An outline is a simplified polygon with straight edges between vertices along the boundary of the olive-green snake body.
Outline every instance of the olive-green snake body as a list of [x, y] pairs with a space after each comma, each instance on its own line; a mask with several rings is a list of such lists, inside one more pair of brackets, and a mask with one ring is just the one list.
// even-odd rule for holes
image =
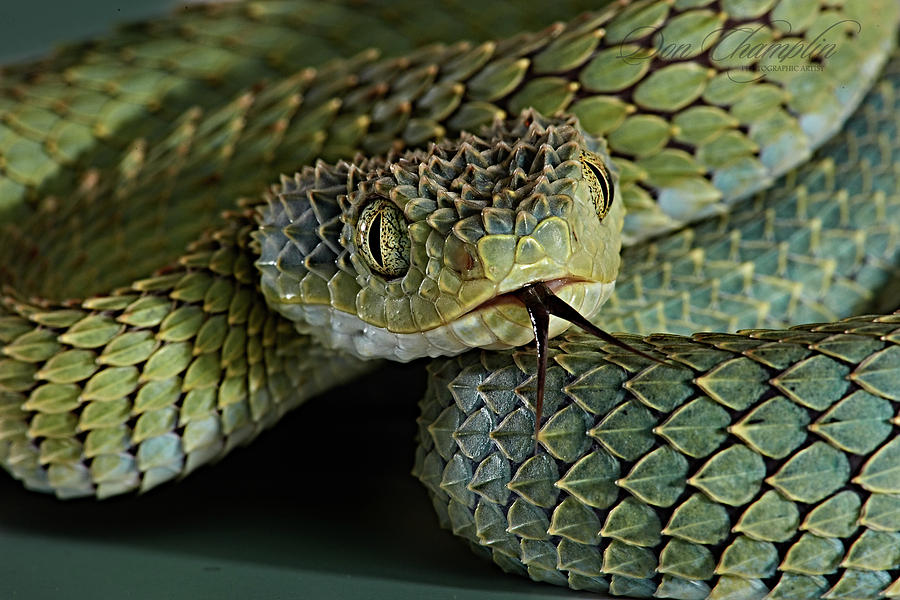
[[[870, 598], [900, 595], [900, 313], [900, 169], [900, 59], [891, 56], [900, 9], [895, 2], [807, 2], [799, 0], [642, 0], [615, 3], [542, 30], [496, 41], [409, 49], [429, 26], [448, 40], [548, 26], [543, 9], [434, 4], [416, 10], [268, 1], [198, 8], [31, 65], [10, 68], [0, 83], [0, 205], [3, 209], [0, 389], [0, 464], [29, 488], [71, 497], [143, 491], [192, 471], [252, 439], [298, 403], [377, 366], [373, 358], [404, 360], [436, 355], [421, 408], [414, 473], [427, 487], [441, 523], [505, 569], [542, 581], [619, 596], [685, 598]], [[602, 328], [658, 361], [586, 335], [553, 317], [542, 419], [535, 423], [537, 372], [530, 315], [514, 295], [539, 281]], [[371, 50], [315, 68], [299, 68], [370, 44], [403, 54], [384, 60]], [[832, 50], [786, 56], [788, 46], [803, 42]]]

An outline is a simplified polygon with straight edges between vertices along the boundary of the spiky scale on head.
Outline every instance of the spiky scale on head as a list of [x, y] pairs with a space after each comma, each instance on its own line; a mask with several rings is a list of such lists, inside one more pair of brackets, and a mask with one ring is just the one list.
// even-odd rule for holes
[[[404, 359], [459, 353], [473, 347], [500, 348], [526, 344], [533, 336], [525, 307], [505, 295], [534, 282], [547, 282], [562, 298], [590, 319], [608, 297], [618, 270], [623, 209], [615, 200], [604, 151], [596, 140], [583, 136], [574, 119], [550, 121], [529, 110], [514, 120], [498, 120], [480, 135], [464, 134], [421, 150], [376, 159], [315, 165], [282, 182], [270, 198], [260, 220], [258, 265], [265, 295], [274, 308], [333, 347], [349, 347], [360, 356], [383, 356]], [[569, 326], [554, 318], [550, 331], [554, 336]]]

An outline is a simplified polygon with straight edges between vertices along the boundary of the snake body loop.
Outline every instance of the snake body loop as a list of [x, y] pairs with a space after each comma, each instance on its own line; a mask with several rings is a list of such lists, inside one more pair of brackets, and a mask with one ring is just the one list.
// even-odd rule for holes
[[[426, 485], [442, 523], [504, 568], [546, 582], [620, 596], [686, 598], [867, 598], [900, 596], [900, 315], [896, 311], [900, 258], [900, 59], [890, 57], [900, 13], [897, 2], [643, 1], [612, 3], [562, 24], [498, 41], [425, 47], [392, 59], [368, 51], [317, 69], [294, 70], [321, 41], [296, 32], [317, 32], [330, 14], [397, 50], [419, 26], [414, 14], [403, 14], [396, 32], [366, 20], [380, 7], [310, 9], [306, 3], [261, 2], [192, 11], [175, 20], [121, 33], [62, 62], [41, 62], [42, 78], [11, 68], [7, 96], [0, 132], [0, 200], [7, 215], [0, 238], [0, 464], [29, 488], [71, 497], [143, 491], [190, 472], [250, 440], [300, 402], [378, 365], [370, 359], [460, 355], [431, 363], [413, 473]], [[638, 351], [570, 331], [545, 345], [546, 374], [526, 347], [535, 337], [527, 311], [514, 295], [547, 288]], [[542, 16], [525, 7], [515, 15], [486, 14], [482, 21], [527, 29]], [[787, 44], [820, 40], [828, 33], [836, 51], [785, 57]], [[663, 39], [684, 41], [677, 56], [659, 49]], [[543, 414], [537, 408], [541, 378], [547, 380]], [[459, 11], [435, 6], [434, 19]], [[568, 327], [550, 318], [551, 335]]]

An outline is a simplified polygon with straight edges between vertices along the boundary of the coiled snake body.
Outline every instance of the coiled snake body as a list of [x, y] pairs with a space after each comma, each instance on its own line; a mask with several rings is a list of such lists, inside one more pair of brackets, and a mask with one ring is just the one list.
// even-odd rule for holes
[[[427, 486], [441, 522], [505, 568], [539, 580], [616, 595], [682, 598], [864, 598], [900, 595], [900, 316], [896, 310], [900, 242], [897, 142], [900, 61], [888, 61], [900, 9], [894, 2], [828, 4], [787, 1], [646, 1], [616, 4], [542, 31], [499, 42], [431, 47], [382, 61], [370, 53], [262, 83], [223, 102], [212, 98], [157, 127], [113, 127], [112, 101], [153, 112], [188, 105], [199, 65], [173, 70], [164, 44], [142, 46], [124, 32], [120, 50], [70, 59], [63, 74], [33, 81], [13, 70], [8, 87], [31, 102], [7, 103], [3, 129], [3, 315], [0, 319], [0, 457], [5, 468], [29, 487], [67, 497], [145, 490], [188, 472], [247, 442], [299, 402], [378, 365], [370, 359], [460, 355], [431, 363], [413, 473]], [[188, 12], [197, 30], [184, 44], [197, 43], [225, 89], [260, 65], [292, 64], [277, 32], [291, 5], [263, 2]], [[531, 318], [515, 295], [539, 283], [606, 330], [625, 331], [629, 350], [572, 330], [549, 344], [543, 412], [536, 424], [538, 373]], [[829, 35], [835, 49], [788, 55], [788, 43], [824, 44]], [[244, 56], [217, 55], [205, 35], [239, 45]], [[220, 34], [244, 23], [259, 27], [259, 38]], [[266, 184], [323, 157], [267, 191]], [[553, 317], [549, 333], [561, 334], [568, 325]], [[521, 23], [541, 16], [522, 9]]]

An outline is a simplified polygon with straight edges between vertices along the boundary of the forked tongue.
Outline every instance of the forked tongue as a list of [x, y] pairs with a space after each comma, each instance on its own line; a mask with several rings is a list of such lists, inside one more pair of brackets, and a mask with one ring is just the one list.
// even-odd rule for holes
[[516, 297], [525, 305], [531, 321], [535, 337], [538, 358], [537, 389], [535, 409], [535, 455], [538, 448], [538, 436], [542, 414], [548, 356], [549, 319], [551, 315], [561, 318], [581, 328], [588, 333], [604, 341], [634, 353], [642, 357], [661, 364], [665, 363], [619, 340], [610, 334], [600, 329], [564, 301], [558, 297], [541, 281], [526, 286], [516, 293]]

